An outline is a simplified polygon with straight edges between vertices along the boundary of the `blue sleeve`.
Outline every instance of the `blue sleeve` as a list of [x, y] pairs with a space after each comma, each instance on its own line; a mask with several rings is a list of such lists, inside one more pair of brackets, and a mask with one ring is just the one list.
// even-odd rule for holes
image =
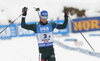
[[57, 28], [58, 24], [56, 22], [55, 28]]

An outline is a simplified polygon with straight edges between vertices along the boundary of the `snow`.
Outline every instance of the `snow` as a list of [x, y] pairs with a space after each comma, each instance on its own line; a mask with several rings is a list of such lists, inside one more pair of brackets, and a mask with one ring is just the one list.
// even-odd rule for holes
[[[64, 19], [64, 14], [62, 12], [64, 6], [69, 7], [74, 7], [79, 9], [80, 10], [85, 9], [86, 11], [85, 13], [87, 17], [89, 17], [100, 16], [100, 13], [97, 11], [100, 11], [100, 0], [0, 0], [0, 25], [10, 24], [8, 22], [9, 19], [13, 21], [16, 18], [20, 15], [23, 7], [26, 6], [28, 7], [28, 13], [26, 18], [26, 22], [39, 21], [38, 15], [34, 8], [32, 7], [38, 7], [42, 10], [47, 10], [49, 13], [49, 19], [47, 20], [52, 20], [50, 19], [56, 20], [58, 16], [60, 19]], [[0, 61], [38, 61], [38, 54], [39, 56], [38, 49], [37, 40], [35, 36], [31, 36], [29, 37], [17, 37], [7, 40], [0, 40]], [[100, 58], [99, 58], [92, 56], [81, 53], [77, 51], [67, 50], [63, 48], [56, 44], [54, 44], [55, 51], [56, 57], [56, 61], [100, 61]], [[63, 36], [56, 36], [55, 35], [54, 40], [61, 42], [66, 45], [76, 48], [78, 47], [84, 49], [88, 49], [86, 50], [92, 51], [92, 50], [88, 44], [86, 42], [82, 36], [78, 33], [74, 34], [70, 33], [69, 36], [61, 37]], [[94, 32], [83, 33], [86, 38], [92, 46], [94, 48], [95, 52], [100, 52], [100, 47], [99, 49], [100, 43], [100, 37], [98, 36], [89, 36], [90, 33], [94, 33], [99, 34], [100, 32], [98, 31]], [[81, 42], [84, 44], [81, 46], [76, 46], [74, 42], [64, 41], [67, 38], [75, 38], [79, 41], [77, 42]], [[21, 17], [18, 19], [17, 19], [15, 23], [20, 23], [21, 21]], [[73, 18], [72, 19], [76, 18], [76, 15], [74, 15], [69, 17]]]
[[[29, 37], [17, 37], [7, 40], [0, 40], [0, 61], [8, 61], [6, 60], [11, 61], [38, 61], [38, 57], [39, 53], [38, 52], [38, 47], [37, 40], [35, 36], [31, 36]], [[100, 58], [85, 54], [81, 53], [80, 52], [67, 49], [65, 49], [54, 43], [55, 54], [56, 56], [56, 61], [69, 61], [67, 60], [74, 61], [90, 61], [88, 60], [93, 61], [99, 61], [100, 59]], [[93, 52], [92, 50], [82, 37], [80, 34], [68, 34], [71, 36], [65, 36], [63, 37], [55, 35], [54, 40], [58, 41], [62, 43], [71, 47], [77, 48], [77, 47], [81, 48], [85, 50], [85, 49]], [[99, 46], [100, 46], [99, 42], [100, 43], [99, 39], [100, 41], [100, 38], [98, 37], [96, 37], [92, 38], [94, 37], [90, 37], [88, 36], [89, 32], [88, 34], [84, 34], [84, 35], [91, 44], [94, 49], [95, 49], [95, 53], [100, 51]], [[64, 41], [66, 38], [77, 38], [79, 42], [80, 40], [84, 43], [83, 44], [82, 46], [76, 46], [74, 42]], [[96, 39], [98, 40], [95, 40]]]
[[[21, 38], [17, 37], [19, 38], [13, 38], [10, 40], [8, 40], [0, 41], [0, 47], [1, 45], [0, 50], [0, 61], [8, 61], [6, 60], [10, 61], [8, 60], [13, 61], [32, 61], [30, 60], [34, 61], [38, 61], [38, 51], [37, 47], [38, 49], [37, 45], [36, 38], [32, 37], [34, 38], [30, 37], [25, 37]], [[34, 40], [31, 40], [32, 39]]]

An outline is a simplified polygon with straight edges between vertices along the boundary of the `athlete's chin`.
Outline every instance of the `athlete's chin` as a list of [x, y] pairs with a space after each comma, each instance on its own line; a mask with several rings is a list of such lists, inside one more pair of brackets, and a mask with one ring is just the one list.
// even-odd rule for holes
[[48, 21], [43, 21], [43, 23], [46, 23]]

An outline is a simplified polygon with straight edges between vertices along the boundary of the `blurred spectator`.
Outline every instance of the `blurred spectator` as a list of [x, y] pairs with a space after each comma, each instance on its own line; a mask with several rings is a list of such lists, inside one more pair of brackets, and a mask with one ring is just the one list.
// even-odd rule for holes
[[[72, 15], [77, 14], [77, 17], [84, 17], [82, 16], [86, 17], [85, 12], [87, 10], [80, 10], [76, 8], [70, 7], [64, 7], [64, 9], [68, 9], [69, 13]], [[64, 13], [64, 10], [63, 11]]]

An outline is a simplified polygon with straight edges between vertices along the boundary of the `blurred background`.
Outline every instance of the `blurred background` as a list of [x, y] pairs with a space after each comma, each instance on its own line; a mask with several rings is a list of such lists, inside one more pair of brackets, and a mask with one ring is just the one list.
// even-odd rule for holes
[[[26, 22], [27, 24], [31, 24], [39, 22], [39, 18], [37, 13], [33, 7], [40, 8], [40, 11], [45, 10], [47, 10], [49, 14], [48, 21], [50, 22], [54, 22], [62, 24], [64, 20], [64, 8], [68, 9], [69, 11], [69, 16], [70, 18], [68, 20], [69, 22], [66, 29], [61, 30], [55, 29], [54, 32], [54, 36], [53, 34], [55, 52], [57, 61], [68, 61], [66, 60], [75, 61], [95, 61], [99, 61], [100, 59], [100, 48], [99, 50], [100, 42], [100, 0], [62, 0], [0, 0], [0, 61], [38, 61], [38, 55], [39, 55], [38, 51], [38, 47], [37, 40], [33, 31], [23, 29], [22, 27], [21, 29], [21, 18], [23, 17], [20, 17], [4, 31], [1, 34], [1, 31], [16, 19], [22, 12], [22, 8], [24, 7], [28, 7], [28, 10], [26, 18]], [[95, 52], [92, 50], [86, 41], [75, 26], [74, 25], [73, 23], [75, 23], [84, 36], [95, 50]], [[73, 22], [70, 21], [73, 20]]]

